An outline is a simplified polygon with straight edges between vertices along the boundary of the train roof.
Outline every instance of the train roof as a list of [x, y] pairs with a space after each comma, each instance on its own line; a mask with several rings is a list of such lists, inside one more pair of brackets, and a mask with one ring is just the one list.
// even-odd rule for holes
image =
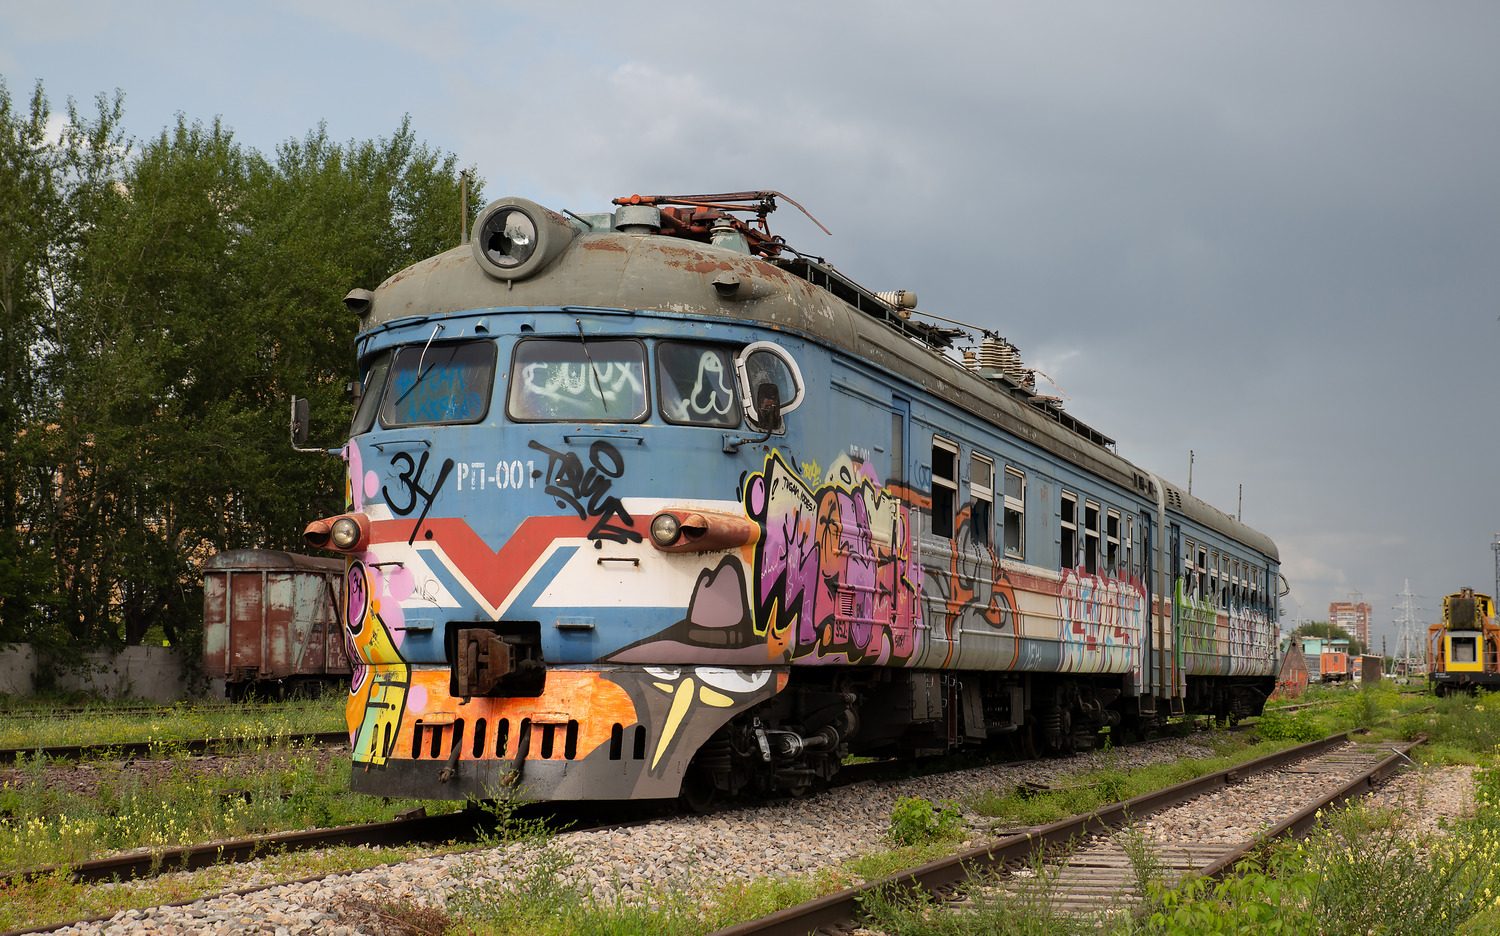
[[[521, 309], [602, 308], [725, 318], [804, 335], [884, 369], [1090, 473], [1154, 500], [1154, 476], [1115, 454], [1112, 441], [1000, 374], [981, 375], [940, 352], [951, 331], [908, 320], [896, 306], [849, 280], [829, 264], [806, 258], [771, 258], [650, 231], [617, 229], [608, 214], [583, 216], [574, 222], [520, 199], [504, 199], [489, 206], [522, 205], [571, 228], [555, 255], [530, 275], [501, 279], [475, 246], [460, 246], [414, 264], [388, 278], [372, 293], [357, 289], [346, 302], [360, 315], [363, 335], [390, 326], [495, 308]], [[1279, 552], [1271, 539], [1173, 485], [1162, 482], [1169, 510], [1277, 560]]]
[[219, 551], [203, 563], [203, 571], [225, 571], [242, 572], [265, 571], [302, 571], [343, 573], [346, 563], [343, 558], [316, 557], [276, 550], [252, 549]]

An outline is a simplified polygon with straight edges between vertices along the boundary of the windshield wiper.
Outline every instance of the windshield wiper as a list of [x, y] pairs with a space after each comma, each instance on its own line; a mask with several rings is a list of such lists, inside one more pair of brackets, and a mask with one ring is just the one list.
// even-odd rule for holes
[[426, 375], [431, 369], [423, 370], [423, 365], [427, 351], [436, 335], [446, 327], [442, 324], [438, 324], [424, 346], [418, 365], [416, 378], [411, 386], [399, 396], [393, 405], [398, 405], [420, 385]]
[[581, 345], [588, 361], [595, 380], [596, 388], [599, 394], [604, 412], [608, 412], [607, 402], [596, 366], [593, 361], [586, 342], [580, 319], [575, 318], [575, 323], [579, 332]]

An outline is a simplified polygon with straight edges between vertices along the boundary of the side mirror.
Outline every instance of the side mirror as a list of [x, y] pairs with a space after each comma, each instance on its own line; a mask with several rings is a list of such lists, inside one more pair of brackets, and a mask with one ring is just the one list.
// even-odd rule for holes
[[293, 448], [304, 446], [308, 439], [308, 432], [310, 412], [309, 401], [305, 398], [300, 398], [293, 396], [291, 406], [291, 433]]
[[782, 409], [779, 389], [775, 383], [765, 382], [759, 385], [756, 395], [756, 410], [757, 416], [755, 423], [762, 431], [774, 432], [782, 429], [781, 414]]
[[293, 396], [291, 406], [291, 413], [290, 432], [293, 451], [308, 453], [329, 454], [339, 454], [340, 449], [329, 450], [305, 447], [309, 436], [310, 414], [310, 407], [308, 399]]

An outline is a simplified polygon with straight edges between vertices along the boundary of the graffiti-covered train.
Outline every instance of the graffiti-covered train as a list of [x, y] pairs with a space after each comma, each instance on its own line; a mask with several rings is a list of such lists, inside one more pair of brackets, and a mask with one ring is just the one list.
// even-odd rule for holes
[[[1112, 441], [1036, 394], [1009, 346], [991, 337], [968, 364], [950, 347], [959, 331], [914, 320], [912, 293], [872, 293], [825, 263], [794, 253], [765, 226], [777, 193], [616, 199], [613, 212], [563, 215], [517, 197], [492, 202], [474, 220], [471, 242], [419, 263], [344, 301], [359, 318], [360, 395], [346, 449], [348, 513], [309, 524], [308, 542], [349, 556], [343, 612], [356, 667], [348, 709], [356, 792], [434, 798], [614, 799], [800, 793], [832, 776], [848, 755], [920, 755], [1003, 741], [1024, 752], [1088, 749], [1106, 728], [1139, 733], [1185, 711], [1234, 718], [1258, 714], [1277, 677], [1278, 550], [1270, 539], [1117, 456]], [[1159, 384], [1142, 361], [1142, 395]]]

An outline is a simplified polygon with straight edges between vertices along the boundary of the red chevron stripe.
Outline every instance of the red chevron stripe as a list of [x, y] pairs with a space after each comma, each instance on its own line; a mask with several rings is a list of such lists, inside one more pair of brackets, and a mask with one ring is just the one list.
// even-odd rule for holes
[[[416, 543], [429, 542], [439, 545], [450, 560], [492, 607], [498, 608], [550, 545], [559, 538], [583, 538], [593, 529], [594, 521], [573, 516], [527, 517], [499, 550], [495, 552], [461, 517], [429, 518], [422, 522]], [[404, 541], [411, 537], [412, 519], [379, 520], [371, 523], [373, 543]]]

